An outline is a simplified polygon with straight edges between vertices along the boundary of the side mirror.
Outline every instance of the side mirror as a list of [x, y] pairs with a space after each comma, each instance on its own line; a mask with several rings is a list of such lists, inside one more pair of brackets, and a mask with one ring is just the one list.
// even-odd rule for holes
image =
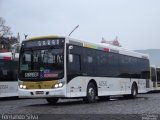
[[73, 49], [73, 46], [69, 46], [69, 50]]
[[71, 54], [69, 54], [68, 59], [69, 57], [69, 62], [72, 63], [73, 61], [73, 55]]

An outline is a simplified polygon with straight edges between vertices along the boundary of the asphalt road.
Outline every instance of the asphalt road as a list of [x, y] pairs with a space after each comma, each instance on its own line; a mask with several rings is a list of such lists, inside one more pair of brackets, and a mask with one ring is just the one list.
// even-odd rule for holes
[[139, 94], [137, 98], [135, 99], [126, 99], [122, 97], [114, 97], [110, 99], [112, 100], [106, 101], [98, 101], [97, 103], [89, 104], [84, 103], [81, 99], [64, 100], [60, 100], [56, 105], [51, 105], [47, 103], [45, 99], [8, 99], [0, 99], [0, 114], [62, 114], [66, 115], [73, 114], [77, 114], [86, 115], [84, 114], [93, 115], [101, 115], [110, 114], [114, 116], [116, 114], [120, 115], [125, 114], [131, 114], [129, 115], [135, 114], [139, 115], [143, 114], [160, 114], [160, 92], [158, 93]]

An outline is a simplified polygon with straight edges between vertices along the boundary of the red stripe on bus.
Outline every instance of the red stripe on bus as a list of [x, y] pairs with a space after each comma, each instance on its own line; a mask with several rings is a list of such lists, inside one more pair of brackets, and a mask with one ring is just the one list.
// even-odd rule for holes
[[11, 60], [11, 57], [5, 57], [2, 59], [7, 60]]
[[104, 51], [109, 52], [109, 48], [104, 48]]

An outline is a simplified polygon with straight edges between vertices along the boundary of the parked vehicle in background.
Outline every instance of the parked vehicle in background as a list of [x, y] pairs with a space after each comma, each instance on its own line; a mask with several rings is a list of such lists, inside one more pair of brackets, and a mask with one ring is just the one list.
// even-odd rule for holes
[[151, 71], [151, 78], [149, 84], [149, 90], [147, 91], [155, 91], [160, 90], [160, 67], [155, 67], [157, 66], [152, 65], [150, 69]]
[[18, 65], [19, 53], [15, 53], [13, 57], [13, 55], [12, 52], [6, 52], [4, 53], [0, 53], [0, 97], [5, 97], [18, 96]]

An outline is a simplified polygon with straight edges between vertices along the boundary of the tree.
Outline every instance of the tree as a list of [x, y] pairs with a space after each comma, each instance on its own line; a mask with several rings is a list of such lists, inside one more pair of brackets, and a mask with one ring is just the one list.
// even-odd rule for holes
[[19, 37], [16, 37], [12, 36], [11, 28], [9, 26], [5, 25], [5, 21], [1, 16], [0, 18], [0, 52], [4, 52], [4, 50], [7, 51], [5, 50], [10, 51], [12, 51], [13, 48], [13, 46], [15, 50], [18, 49], [19, 46], [16, 45], [19, 45]]
[[5, 25], [5, 21], [1, 16], [0, 18], [0, 37], [5, 37], [9, 35], [13, 35], [12, 34], [11, 30], [10, 32], [11, 28], [10, 27]]

